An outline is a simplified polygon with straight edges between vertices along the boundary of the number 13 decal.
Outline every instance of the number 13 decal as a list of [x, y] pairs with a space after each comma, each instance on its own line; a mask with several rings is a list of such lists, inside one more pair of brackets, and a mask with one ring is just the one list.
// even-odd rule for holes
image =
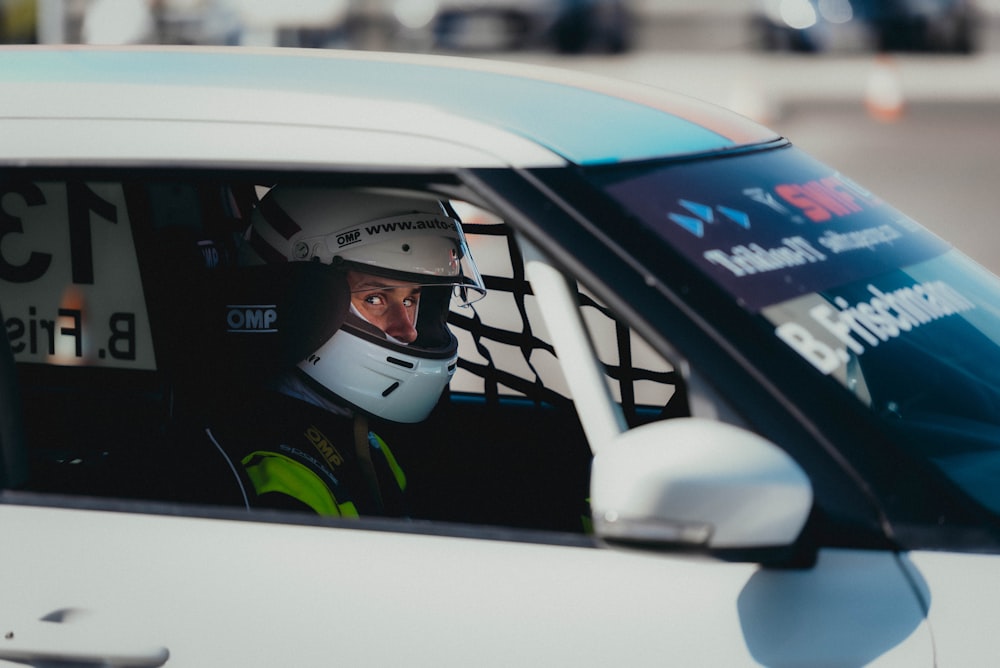
[[[94, 284], [93, 248], [90, 225], [92, 212], [112, 224], [118, 223], [118, 212], [113, 204], [101, 198], [83, 182], [67, 182], [66, 187], [67, 191], [67, 218], [69, 233], [72, 280], [74, 284]], [[53, 259], [51, 254], [32, 250], [24, 262], [16, 264], [3, 254], [3, 240], [9, 234], [24, 234], [23, 220], [12, 215], [0, 205], [0, 280], [16, 283], [28, 283], [39, 279], [47, 272]], [[0, 204], [10, 196], [17, 196], [29, 207], [42, 206], [47, 203], [44, 193], [35, 183], [7, 185], [0, 193]]]

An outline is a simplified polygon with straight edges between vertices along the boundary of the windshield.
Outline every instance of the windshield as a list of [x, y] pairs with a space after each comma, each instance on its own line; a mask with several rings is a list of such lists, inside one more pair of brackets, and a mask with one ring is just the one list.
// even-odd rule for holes
[[931, 462], [982, 504], [1000, 512], [1000, 388], [1000, 280], [865, 189], [793, 147], [710, 160], [668, 164], [596, 176], [609, 194], [732, 296], [737, 303], [820, 376], [832, 379], [864, 405], [907, 450]]

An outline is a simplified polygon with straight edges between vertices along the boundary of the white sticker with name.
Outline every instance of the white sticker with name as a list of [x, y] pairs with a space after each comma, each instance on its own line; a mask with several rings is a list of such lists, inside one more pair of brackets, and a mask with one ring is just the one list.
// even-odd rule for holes
[[135, 248], [123, 190], [119, 184], [70, 182], [66, 183], [19, 183], [0, 186], [0, 305], [7, 334], [16, 361], [65, 366], [78, 365], [155, 370], [155, 356]]

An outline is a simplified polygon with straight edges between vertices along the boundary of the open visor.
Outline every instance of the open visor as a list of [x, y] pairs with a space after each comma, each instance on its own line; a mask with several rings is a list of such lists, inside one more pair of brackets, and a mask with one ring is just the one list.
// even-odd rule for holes
[[297, 259], [317, 259], [325, 263], [348, 263], [359, 271], [429, 286], [454, 286], [454, 295], [462, 306], [470, 304], [485, 296], [486, 290], [458, 220], [441, 214], [415, 212], [407, 214], [377, 219], [326, 235], [296, 240], [294, 251]]

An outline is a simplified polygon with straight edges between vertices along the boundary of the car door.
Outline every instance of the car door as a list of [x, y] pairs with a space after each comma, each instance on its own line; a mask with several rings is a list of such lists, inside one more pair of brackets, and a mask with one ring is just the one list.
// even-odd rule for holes
[[807, 665], [932, 665], [932, 652], [919, 607], [891, 555], [830, 551], [809, 571], [768, 571], [752, 565], [641, 551], [559, 545], [558, 541], [522, 542], [524, 535], [470, 538], [406, 533], [404, 527], [352, 528], [191, 518], [144, 513], [76, 510], [7, 503], [0, 512], [9, 545], [0, 557], [5, 598], [0, 616], [6, 634], [0, 658], [31, 662], [67, 660], [104, 665], [156, 665], [169, 654], [167, 665], [327, 665], [332, 661], [368, 666], [400, 662], [416, 665], [509, 665], [514, 661], [536, 665], [597, 665], [625, 661], [632, 665]]
[[[471, 246], [500, 254], [489, 263], [491, 294], [474, 315], [455, 316], [465, 360], [443, 420], [427, 426], [446, 442], [434, 455], [461, 453], [466, 458], [437, 472], [437, 483], [472, 466], [480, 473], [422, 501], [423, 515], [407, 521], [374, 518], [353, 523], [288, 512], [257, 512], [184, 498], [191, 480], [174, 481], [175, 499], [144, 493], [143, 484], [156, 478], [154, 436], [165, 400], [155, 328], [166, 323], [151, 296], [171, 293], [172, 285], [152, 287], [145, 262], [157, 249], [146, 227], [189, 222], [202, 205], [203, 177], [179, 172], [162, 184], [163, 172], [152, 191], [169, 193], [151, 222], [120, 179], [82, 180], [71, 175], [12, 181], [3, 196], [2, 295], [7, 363], [1, 366], [6, 393], [4, 449], [28, 445], [28, 479], [18, 487], [10, 470], [0, 510], [6, 548], [0, 552], [0, 660], [13, 664], [146, 665], [300, 665], [357, 664], [476, 665], [683, 664], [736, 665], [801, 663], [923, 665], [934, 661], [924, 613], [911, 573], [888, 551], [821, 548], [815, 562], [775, 567], [709, 553], [603, 540], [580, 524], [577, 479], [582, 432], [557, 406], [584, 392], [570, 383], [572, 358], [549, 342], [560, 326], [539, 317], [553, 304], [536, 300], [522, 257], [528, 246], [499, 219], [484, 220]], [[676, 379], [668, 368], [638, 370], [622, 356], [622, 341], [634, 342], [627, 324], [575, 289], [567, 293], [597, 341], [611, 342], [619, 391], [607, 410], [647, 410], [629, 384]], [[533, 249], [533, 261], [560, 273], [549, 259], [558, 248], [544, 245]], [[129, 448], [148, 455], [111, 466]], [[210, 263], [217, 247], [195, 244]], [[129, 184], [147, 178], [133, 171]]]

